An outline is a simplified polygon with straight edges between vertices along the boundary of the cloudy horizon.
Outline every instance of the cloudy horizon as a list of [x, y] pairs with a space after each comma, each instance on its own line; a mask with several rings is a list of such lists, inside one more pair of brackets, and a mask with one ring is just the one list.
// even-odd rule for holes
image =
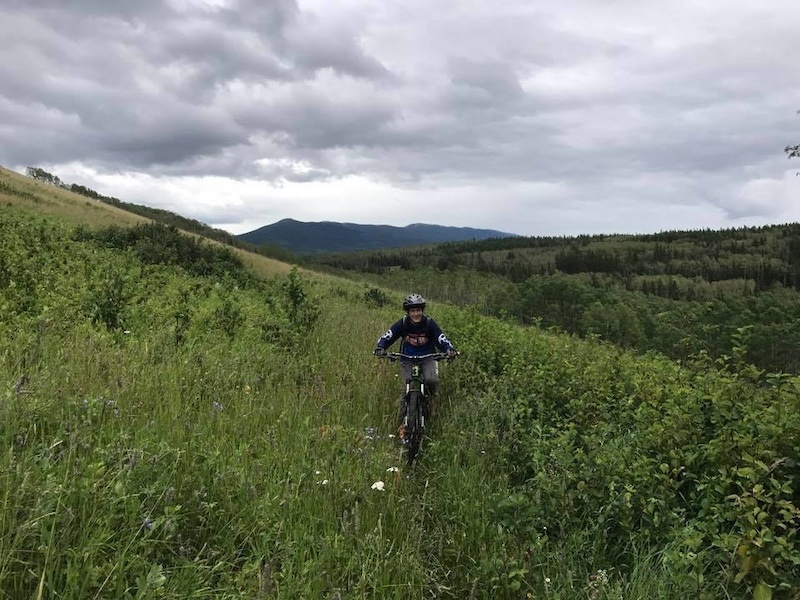
[[788, 160], [783, 148], [800, 142], [800, 72], [795, 64], [800, 12], [787, 0], [764, 3], [678, 0], [668, 5], [619, 0], [602, 5], [586, 0], [569, 0], [555, 5], [519, 0], [501, 2], [443, 0], [435, 5], [416, 0], [401, 3], [307, 0], [143, 0], [137, 3], [94, 0], [3, 0], [0, 6], [4, 59], [0, 64], [0, 165], [22, 172], [31, 165], [120, 200], [162, 208], [238, 234], [285, 219], [401, 225], [415, 223], [482, 228], [532, 236], [627, 233], [766, 225], [800, 220], [800, 161]]

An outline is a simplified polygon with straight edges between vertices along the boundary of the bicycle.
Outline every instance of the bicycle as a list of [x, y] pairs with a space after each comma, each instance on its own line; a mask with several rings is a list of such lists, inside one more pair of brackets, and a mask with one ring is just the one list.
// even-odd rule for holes
[[401, 441], [407, 446], [406, 457], [409, 466], [414, 462], [419, 452], [427, 421], [430, 419], [428, 396], [420, 363], [424, 360], [433, 359], [437, 361], [455, 358], [439, 352], [416, 356], [393, 352], [384, 356], [391, 361], [406, 360], [411, 361], [411, 379], [406, 382], [406, 389], [403, 399], [403, 421], [401, 425]]

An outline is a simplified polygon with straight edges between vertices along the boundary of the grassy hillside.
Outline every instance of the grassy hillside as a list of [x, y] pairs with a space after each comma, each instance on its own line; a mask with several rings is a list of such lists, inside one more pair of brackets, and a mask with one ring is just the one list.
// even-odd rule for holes
[[0, 204], [5, 207], [13, 206], [37, 214], [53, 215], [66, 222], [93, 227], [116, 225], [132, 225], [147, 222], [147, 219], [118, 208], [112, 207], [97, 200], [80, 196], [68, 191], [24, 176], [0, 166]]
[[366, 284], [294, 271], [258, 276], [227, 258], [182, 246], [160, 229], [175, 255], [192, 258], [169, 262], [141, 228], [132, 238], [102, 229], [86, 234], [64, 219], [6, 204], [0, 214], [0, 372], [5, 397], [0, 405], [0, 598], [590, 598], [795, 598], [800, 591], [799, 484], [800, 378], [780, 375], [764, 382], [745, 360], [744, 339], [720, 363], [697, 361], [687, 368], [657, 356], [639, 357], [605, 344], [513, 325], [444, 304], [432, 305], [433, 313], [464, 355], [442, 369], [442, 396], [419, 465], [406, 468], [394, 434], [399, 385], [394, 368], [369, 356], [376, 338], [398, 314], [399, 297]]
[[[64, 222], [90, 229], [96, 229], [106, 227], [130, 227], [154, 222], [153, 220], [125, 209], [120, 206], [134, 206], [124, 202], [118, 206], [66, 190], [62, 188], [30, 178], [4, 168], [0, 166], [0, 206], [13, 207], [33, 215], [52, 215]], [[233, 252], [256, 274], [265, 276], [275, 273], [288, 273], [292, 266], [282, 261], [238, 247], [227, 245], [189, 231], [188, 233], [208, 244], [228, 248]], [[150, 210], [157, 216], [172, 215], [164, 211]], [[179, 224], [192, 223], [188, 220], [180, 219]]]

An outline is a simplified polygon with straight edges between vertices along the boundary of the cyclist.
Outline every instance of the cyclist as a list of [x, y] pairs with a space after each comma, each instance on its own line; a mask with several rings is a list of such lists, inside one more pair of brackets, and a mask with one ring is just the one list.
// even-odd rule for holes
[[[424, 313], [427, 301], [420, 294], [412, 293], [405, 298], [402, 305], [406, 315], [394, 323], [377, 341], [374, 354], [380, 357], [387, 355], [387, 350], [397, 339], [402, 338], [400, 352], [407, 355], [416, 356], [434, 353], [438, 350], [446, 353], [448, 358], [453, 358], [458, 354], [453, 345], [436, 322]], [[420, 363], [428, 395], [432, 397], [435, 393], [438, 381], [438, 362], [433, 358], [427, 358]], [[401, 359], [400, 364], [404, 382], [410, 381], [412, 364], [408, 359]]]

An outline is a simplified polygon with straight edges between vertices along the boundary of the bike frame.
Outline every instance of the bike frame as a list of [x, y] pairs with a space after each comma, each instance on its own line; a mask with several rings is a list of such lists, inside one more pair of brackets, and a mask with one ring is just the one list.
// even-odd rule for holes
[[423, 355], [409, 355], [401, 353], [389, 353], [385, 356], [391, 361], [400, 360], [405, 360], [412, 363], [411, 372], [411, 380], [406, 382], [406, 393], [413, 391], [418, 391], [425, 394], [425, 384], [420, 363], [425, 360], [432, 358], [437, 361], [449, 358], [446, 353], [431, 353]]
[[406, 388], [404, 399], [406, 408], [403, 423], [404, 431], [408, 432], [408, 440], [407, 461], [410, 466], [417, 456], [425, 429], [428, 416], [428, 398], [421, 363], [427, 359], [441, 360], [449, 358], [447, 354], [438, 352], [421, 355], [409, 355], [402, 353], [387, 353], [385, 357], [392, 361], [398, 360], [411, 362], [411, 379], [405, 382]]

